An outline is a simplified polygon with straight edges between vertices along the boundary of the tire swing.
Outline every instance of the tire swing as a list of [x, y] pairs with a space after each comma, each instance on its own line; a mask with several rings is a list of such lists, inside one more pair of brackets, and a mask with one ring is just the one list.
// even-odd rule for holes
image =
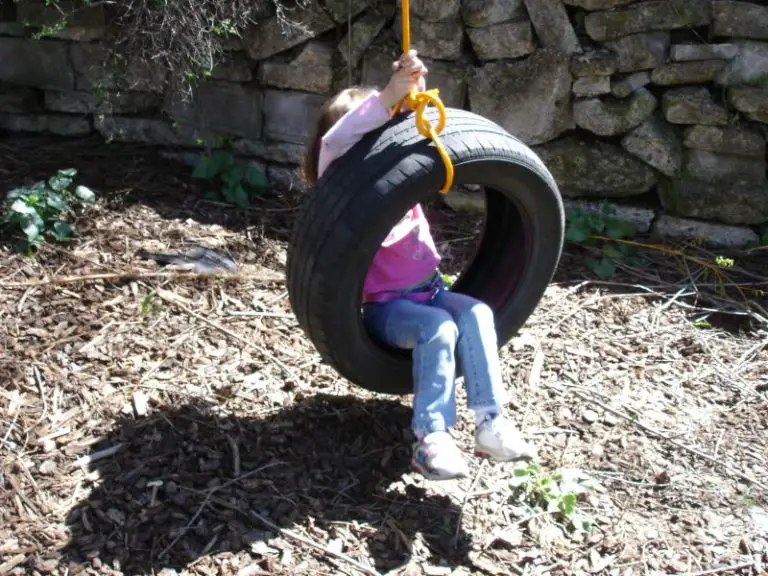
[[[366, 136], [328, 168], [308, 196], [295, 225], [288, 251], [286, 274], [289, 301], [299, 324], [325, 361], [351, 383], [373, 392], [402, 395], [412, 393], [412, 365], [410, 352], [392, 348], [374, 339], [364, 326], [361, 314], [362, 286], [372, 259], [389, 231], [413, 205], [432, 199], [455, 185], [477, 184], [485, 189], [486, 207], [482, 236], [473, 260], [451, 289], [482, 300], [494, 310], [499, 347], [505, 345], [536, 308], [556, 270], [564, 243], [565, 215], [560, 193], [552, 175], [533, 151], [500, 126], [476, 114], [459, 109], [445, 108], [434, 90], [411, 94], [405, 99], [412, 112], [398, 115], [382, 127]], [[402, 0], [403, 54], [409, 50], [409, 1]], [[425, 109], [430, 102], [436, 108]]]

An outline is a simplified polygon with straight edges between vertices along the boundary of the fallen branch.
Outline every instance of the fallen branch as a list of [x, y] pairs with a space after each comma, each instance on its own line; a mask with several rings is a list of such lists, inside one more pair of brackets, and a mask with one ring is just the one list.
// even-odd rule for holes
[[311, 547], [328, 555], [344, 562], [356, 568], [360, 571], [370, 576], [381, 576], [381, 574], [375, 570], [366, 566], [350, 557], [340, 553], [289, 530], [281, 528], [260, 514], [252, 510], [248, 510], [248, 515], [253, 519], [284, 536]]
[[163, 290], [158, 290], [157, 295], [163, 300], [177, 307], [193, 317], [218, 330], [259, 353], [271, 361], [282, 371], [284, 375], [299, 383], [300, 381], [297, 375], [284, 363], [272, 354], [265, 348], [263, 348], [251, 342], [222, 326], [189, 309]]
[[676, 576], [707, 576], [729, 572], [754, 566], [754, 561], [748, 561], [737, 564], [703, 571], [697, 572], [678, 573]]
[[[728, 474], [739, 478], [764, 490], [768, 490], [768, 486], [740, 471], [732, 468], [725, 462], [708, 455], [672, 438], [653, 428], [644, 424], [635, 418], [611, 407], [604, 403], [581, 392], [573, 386], [567, 386], [570, 392], [582, 400], [589, 402], [601, 408], [610, 413], [627, 421], [641, 429], [709, 462], [718, 467], [722, 468]], [[550, 384], [547, 386], [562, 395], [566, 392]]]
[[203, 273], [187, 272], [155, 272], [131, 271], [119, 273], [110, 273], [52, 277], [41, 280], [31, 280], [24, 282], [6, 283], [0, 284], [0, 288], [25, 288], [34, 286], [59, 285], [106, 280], [111, 281], [138, 280], [156, 278], [161, 278], [169, 280], [194, 279], [254, 280], [271, 281], [281, 281], [281, 277], [277, 275], [268, 278], [265, 274], [244, 274], [240, 273], [234, 274], [201, 272]]

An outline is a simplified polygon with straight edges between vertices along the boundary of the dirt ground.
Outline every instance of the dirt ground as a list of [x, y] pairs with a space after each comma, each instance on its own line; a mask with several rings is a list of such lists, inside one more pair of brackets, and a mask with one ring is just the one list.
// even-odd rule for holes
[[[591, 531], [574, 531], [557, 510], [541, 509], [516, 486], [516, 467], [472, 460], [472, 477], [462, 482], [430, 483], [409, 472], [409, 398], [376, 396], [350, 385], [323, 363], [292, 317], [283, 280], [287, 241], [299, 195], [288, 192], [260, 201], [248, 212], [202, 199], [206, 191], [188, 167], [159, 158], [155, 150], [98, 142], [15, 137], [0, 142], [0, 188], [4, 192], [27, 179], [42, 178], [70, 165], [81, 171], [77, 181], [96, 190], [100, 203], [78, 225], [82, 235], [69, 247], [46, 246], [34, 259], [19, 255], [9, 242], [0, 248], [0, 574], [330, 575], [695, 574], [768, 574], [768, 315], [762, 289], [768, 288], [768, 250], [731, 255], [737, 263], [722, 280], [704, 273], [715, 255], [687, 247], [688, 258], [647, 248], [608, 281], [599, 281], [584, 264], [585, 249], [569, 244], [554, 282], [526, 327], [501, 351], [513, 415], [539, 447], [541, 474], [578, 469], [594, 481], [575, 506], [593, 522]], [[228, 251], [240, 264], [235, 278], [179, 277], [134, 255], [138, 249], [177, 251], [199, 244]], [[458, 262], [478, 223], [433, 206], [428, 211], [443, 251]], [[471, 448], [471, 421], [463, 406], [457, 431], [462, 447]]]

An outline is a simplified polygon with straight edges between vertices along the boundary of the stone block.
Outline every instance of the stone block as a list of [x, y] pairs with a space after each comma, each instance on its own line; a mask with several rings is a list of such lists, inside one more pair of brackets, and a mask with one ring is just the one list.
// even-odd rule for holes
[[575, 6], [590, 11], [607, 10], [635, 2], [637, 0], [562, 0], [565, 5]]
[[325, 99], [318, 95], [297, 92], [266, 90], [264, 101], [264, 115], [265, 119], [264, 132], [265, 136], [272, 140], [297, 144], [303, 144], [307, 143], [312, 125], [316, 118], [317, 114]]
[[203, 147], [209, 141], [214, 140], [214, 135], [196, 126], [179, 124], [170, 124], [161, 120], [115, 116], [95, 116], [94, 121], [94, 127], [101, 135], [110, 140], [118, 142], [137, 143], [142, 143], [165, 146]]
[[618, 62], [617, 71], [624, 73], [655, 68], [665, 63], [670, 42], [670, 34], [666, 32], [655, 32], [646, 34], [635, 34], [604, 43], [605, 47], [617, 54]]
[[609, 11], [592, 12], [586, 16], [585, 23], [587, 34], [595, 41], [613, 40], [626, 36], [638, 33], [677, 29], [692, 28], [709, 24], [710, 7], [709, 0], [650, 0], [636, 3], [626, 7]]
[[649, 191], [657, 183], [657, 175], [651, 167], [617, 146], [601, 141], [589, 142], [573, 136], [568, 136], [542, 146], [535, 147], [535, 151], [547, 166], [565, 196], [574, 197], [586, 196], [591, 197], [620, 198], [640, 195]]
[[[346, 25], [350, 14], [353, 19], [371, 5], [374, 5], [374, 9], [378, 9], [381, 3], [377, 6], [375, 1], [369, 0], [351, 0], [351, 6], [349, 0], [324, 0], [324, 4], [326, 8], [331, 14], [335, 22]], [[300, 20], [301, 18], [296, 18]]]
[[[412, 16], [410, 20], [412, 47], [419, 52], [420, 57], [442, 60], [455, 61], [461, 58], [464, 45], [464, 31], [461, 21], [457, 19], [441, 22], [428, 22]], [[394, 21], [392, 29], [398, 42], [402, 42], [402, 32], [401, 17], [399, 12]]]
[[715, 102], [707, 87], [683, 87], [667, 90], [662, 97], [662, 110], [667, 121], [674, 124], [726, 125], [728, 121], [728, 114], [725, 108]]
[[139, 60], [130, 60], [120, 65], [119, 70], [109, 59], [109, 53], [104, 47], [94, 44], [77, 43], [72, 45], [70, 51], [72, 64], [75, 74], [77, 90], [87, 91], [96, 89], [117, 90], [146, 91], [163, 93], [165, 85], [165, 72], [156, 64]]
[[452, 187], [447, 193], [441, 196], [441, 199], [445, 205], [457, 212], [465, 212], [484, 213], [486, 209], [485, 198], [485, 194], [481, 187], [475, 190], [464, 187]]
[[38, 110], [40, 107], [40, 95], [38, 91], [30, 88], [7, 86], [0, 85], [0, 113], [4, 113], [21, 114]]
[[58, 90], [70, 90], [74, 88], [75, 79], [68, 58], [67, 43], [58, 41], [39, 41], [22, 38], [9, 38], [1, 37], [0, 42], [0, 60], [3, 64], [0, 68], [0, 82], [21, 86]]
[[272, 164], [267, 167], [266, 176], [270, 183], [280, 190], [290, 192], [303, 192], [311, 188], [303, 180], [300, 168]]
[[668, 124], [662, 119], [653, 116], [625, 135], [621, 142], [622, 147], [627, 151], [667, 176], [673, 177], [680, 171], [682, 164], [682, 148], [678, 131], [675, 127]]
[[[261, 137], [262, 121], [262, 95], [260, 91], [249, 86], [212, 80], [197, 85], [191, 102], [184, 102], [176, 95], [167, 95], [165, 105], [166, 112], [173, 118], [183, 123], [199, 125], [207, 132], [233, 135], [257, 139]], [[290, 116], [287, 110], [285, 115]]]
[[662, 215], [657, 218], [652, 227], [652, 235], [663, 240], [698, 239], [709, 246], [719, 248], [741, 248], [758, 244], [760, 239], [755, 231], [746, 227], [726, 225], [676, 217], [668, 215]]
[[0, 36], [23, 37], [27, 34], [23, 25], [16, 22], [4, 22], [0, 21]]
[[623, 134], [644, 122], [656, 109], [658, 105], [657, 99], [646, 88], [640, 88], [632, 96], [626, 99], [602, 98], [592, 98], [576, 101], [573, 105], [573, 114], [576, 125], [595, 134], [603, 136], [613, 136]]
[[242, 52], [229, 52], [224, 55], [219, 63], [214, 68], [211, 73], [212, 79], [234, 82], [249, 82], [253, 79], [253, 75], [249, 61]]
[[744, 84], [759, 87], [768, 88], [768, 42], [744, 41], [736, 44], [738, 51], [734, 58], [729, 61], [726, 67], [716, 80], [719, 85], [735, 85]]
[[759, 88], [747, 86], [736, 86], [728, 88], [727, 94], [728, 104], [751, 120], [763, 123], [768, 123], [768, 88]]
[[460, 13], [463, 21], [467, 27], [480, 28], [512, 20], [518, 19], [524, 16], [525, 9], [523, 0], [463, 0], [461, 3]]
[[700, 126], [688, 126], [684, 132], [684, 146], [701, 150], [706, 150], [717, 153], [738, 155], [757, 158], [764, 158], [766, 154], [766, 143], [763, 137], [755, 131], [736, 127]]
[[712, 5], [712, 31], [715, 36], [760, 39], [768, 40], [768, 6], [752, 2], [728, 0], [713, 0]]
[[310, 41], [305, 45], [294, 59], [289, 61], [284, 61], [276, 59], [262, 62], [259, 67], [259, 79], [262, 85], [280, 88], [306, 91], [324, 94], [328, 93], [331, 89], [333, 81], [333, 73], [332, 64], [335, 48], [316, 41]]
[[288, 26], [280, 22], [276, 16], [251, 27], [243, 36], [243, 45], [249, 57], [254, 60], [262, 60], [301, 44], [308, 40], [333, 29], [336, 25], [333, 19], [329, 17], [318, 0], [308, 0], [304, 4], [305, 8], [292, 15], [292, 19], [301, 23]]
[[725, 62], [721, 60], [702, 60], [698, 61], [667, 63], [655, 69], [651, 75], [651, 79], [654, 84], [665, 86], [693, 84], [703, 84], [715, 81], [721, 73], [725, 70], [726, 66]]
[[494, 121], [529, 145], [541, 144], [555, 138], [565, 131], [575, 128], [570, 102], [571, 98], [571, 87], [570, 58], [566, 54], [542, 48], [524, 60], [513, 62], [505, 61], [493, 62], [474, 69], [469, 80], [469, 98], [473, 111]]
[[607, 94], [611, 92], [611, 78], [608, 76], [584, 76], [578, 78], [573, 82], [572, 89], [574, 95], [579, 98], [586, 97], [595, 97]]
[[531, 22], [527, 20], [500, 23], [481, 28], [467, 28], [467, 34], [473, 49], [478, 58], [484, 61], [521, 57], [533, 52], [536, 48]]
[[684, 169], [687, 174], [699, 180], [730, 180], [736, 178], [755, 181], [764, 181], [766, 176], [766, 163], [765, 158], [753, 158], [729, 154], [722, 154], [700, 149], [687, 149], [685, 153]]
[[303, 160], [305, 150], [304, 145], [280, 142], [267, 142], [243, 139], [239, 139], [232, 142], [231, 146], [234, 151], [241, 155], [259, 158], [272, 162], [284, 164], [301, 164]]
[[105, 99], [88, 92], [74, 92], [46, 91], [44, 103], [47, 110], [73, 114], [131, 114], [159, 108], [162, 100], [159, 94], [146, 92], [121, 92], [107, 95]]
[[526, 8], [540, 43], [545, 48], [561, 51], [568, 54], [578, 53], [582, 51], [580, 44], [564, 6], [561, 0], [525, 0]]
[[713, 60], [713, 59], [728, 60], [736, 57], [740, 49], [737, 44], [684, 44], [672, 45], [670, 48], [670, 60], [679, 62], [686, 61]]
[[[440, 98], [446, 106], [454, 108], [463, 108], [466, 102], [467, 84], [467, 75], [465, 67], [455, 64], [427, 59], [423, 60], [429, 72], [426, 80], [427, 88], [438, 88]], [[363, 59], [362, 76], [362, 84], [377, 86], [382, 89], [386, 84], [390, 76], [389, 69], [392, 59], [387, 55], [380, 52], [371, 52]]]
[[374, 40], [381, 32], [386, 24], [389, 14], [384, 12], [370, 11], [353, 23], [351, 34], [346, 33], [338, 45], [338, 49], [342, 56], [349, 66], [356, 67], [368, 48]]
[[15, 132], [23, 132], [46, 133], [64, 136], [80, 136], [89, 134], [93, 131], [90, 122], [86, 119], [77, 116], [59, 115], [32, 115], [10, 114], [0, 114], [0, 128]]
[[563, 203], [566, 209], [573, 209], [595, 214], [601, 214], [613, 219], [629, 225], [633, 227], [637, 233], [642, 234], [648, 232], [655, 217], [655, 212], [651, 209], [636, 206], [620, 204], [612, 207], [612, 211], [606, 212], [604, 202], [569, 198], [564, 198]]
[[429, 22], [438, 22], [452, 20], [456, 20], [460, 14], [461, 0], [442, 0], [438, 2], [434, 0], [411, 0], [410, 5], [411, 15]]
[[717, 221], [727, 224], [746, 224], [750, 225], [761, 224], [768, 221], [768, 184], [767, 180], [757, 181], [738, 177], [721, 180], [703, 179], [688, 175], [680, 178], [667, 180], [659, 185], [659, 195], [664, 208], [670, 215]]
[[626, 98], [638, 90], [648, 85], [651, 81], [651, 77], [649, 71], [641, 71], [626, 75], [622, 75], [611, 79], [611, 94], [618, 98]]
[[617, 70], [619, 62], [616, 54], [610, 50], [598, 49], [578, 54], [574, 54], [571, 61], [570, 69], [572, 74], [577, 77], [586, 76], [609, 76], [615, 73]]

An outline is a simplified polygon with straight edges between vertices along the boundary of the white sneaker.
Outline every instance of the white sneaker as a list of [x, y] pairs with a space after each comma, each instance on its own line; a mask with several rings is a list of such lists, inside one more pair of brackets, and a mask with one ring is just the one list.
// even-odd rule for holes
[[428, 479], [437, 480], [446, 480], [466, 477], [470, 474], [462, 453], [456, 445], [451, 435], [446, 432], [434, 432], [429, 434], [420, 442], [414, 443], [411, 464], [413, 469]]
[[525, 441], [511, 420], [503, 416], [483, 421], [477, 428], [475, 435], [475, 456], [489, 457], [499, 461], [533, 460], [537, 456], [535, 447], [530, 443]]

